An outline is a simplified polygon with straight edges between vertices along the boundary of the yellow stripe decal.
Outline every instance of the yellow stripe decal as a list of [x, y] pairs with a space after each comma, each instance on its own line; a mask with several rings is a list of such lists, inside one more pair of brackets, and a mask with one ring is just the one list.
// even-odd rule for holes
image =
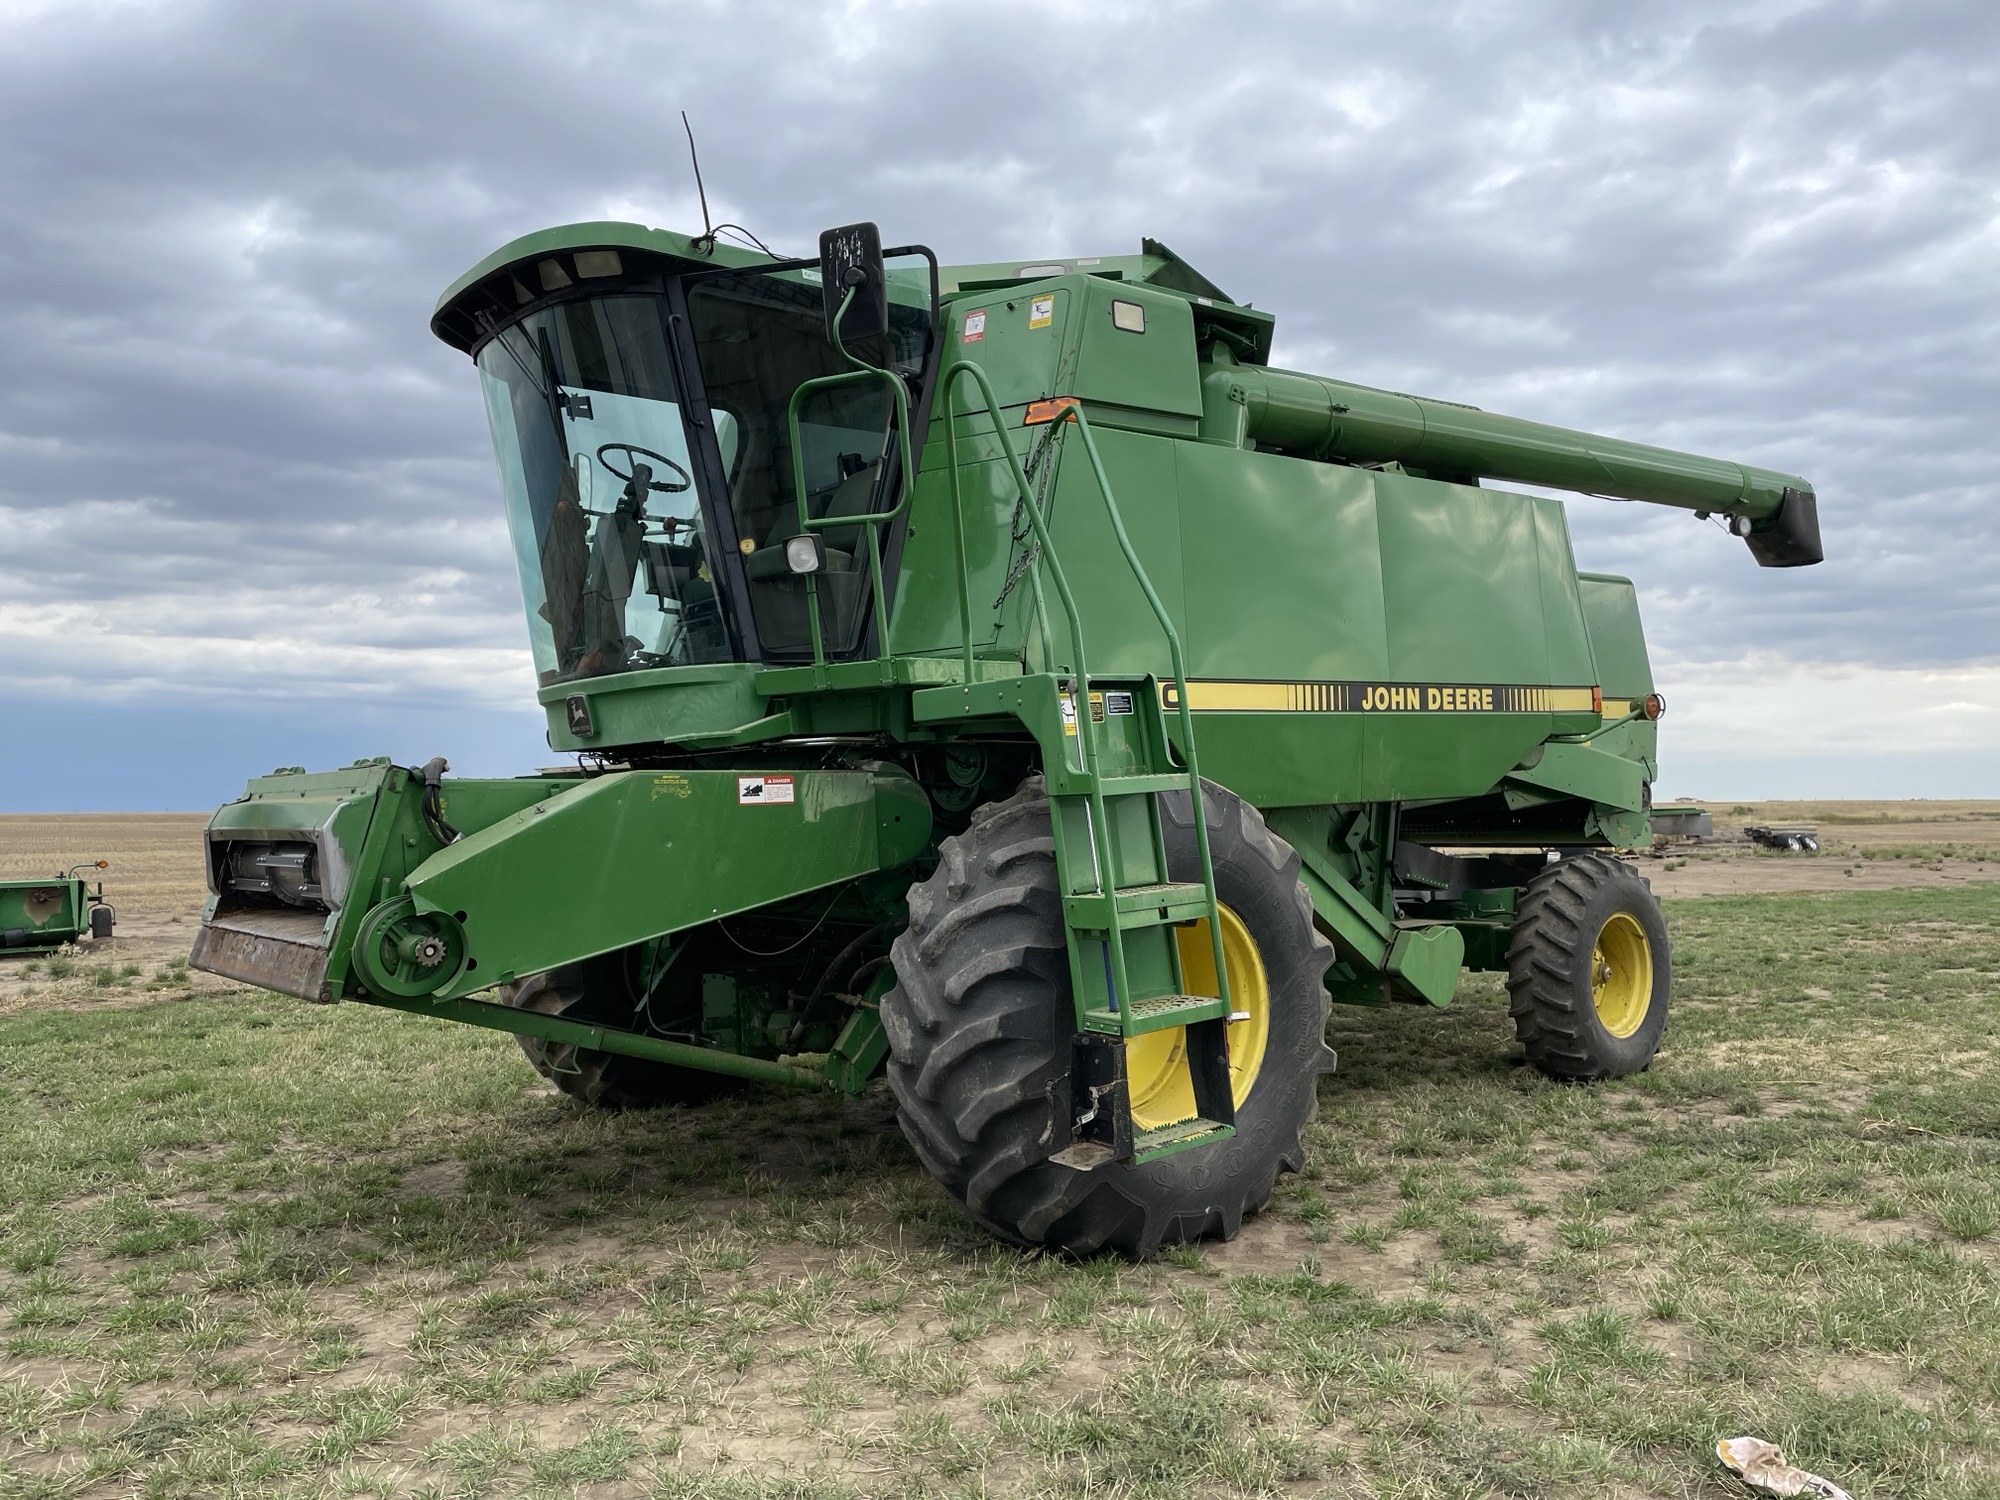
[[[1195, 712], [1426, 713], [1593, 713], [1598, 696], [1594, 687], [1570, 687], [1448, 683], [1197, 680], [1189, 682], [1189, 706]], [[1162, 707], [1177, 707], [1174, 685], [1161, 684]]]

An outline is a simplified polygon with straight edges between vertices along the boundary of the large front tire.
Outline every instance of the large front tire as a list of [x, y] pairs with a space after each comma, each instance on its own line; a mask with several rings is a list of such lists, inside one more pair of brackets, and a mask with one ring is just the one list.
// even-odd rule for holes
[[[1049, 810], [1039, 777], [1006, 801], [979, 808], [966, 832], [943, 843], [938, 871], [910, 891], [908, 928], [893, 947], [897, 985], [880, 1002], [891, 1049], [888, 1074], [904, 1133], [924, 1165], [980, 1224], [1014, 1242], [1080, 1254], [1111, 1250], [1142, 1259], [1169, 1243], [1211, 1236], [1228, 1239], [1268, 1201], [1278, 1174], [1303, 1165], [1302, 1133], [1315, 1108], [1317, 1079], [1332, 1059], [1323, 1041], [1329, 1007], [1323, 979], [1333, 951], [1315, 930], [1295, 851], [1272, 834], [1254, 808], [1209, 782], [1203, 795], [1234, 996], [1260, 987], [1259, 1056], [1231, 1058], [1239, 1089], [1235, 1137], [1137, 1166], [1113, 1163], [1082, 1171], [1049, 1160], [1070, 1144], [1068, 1078], [1075, 1027]], [[1187, 794], [1161, 797], [1171, 878], [1198, 879], [1198, 856]], [[1238, 976], [1240, 953], [1261, 972]], [[1156, 1091], [1152, 1109], [1171, 1110], [1171, 1101]], [[1233, 1050], [1246, 1023], [1230, 1028]]]

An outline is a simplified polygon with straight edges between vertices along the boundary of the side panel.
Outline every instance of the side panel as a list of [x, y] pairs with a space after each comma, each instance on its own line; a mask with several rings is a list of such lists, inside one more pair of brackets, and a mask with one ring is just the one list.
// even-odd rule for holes
[[1553, 499], [1533, 499], [1541, 589], [1541, 605], [1551, 683], [1605, 686], [1592, 647], [1567, 522], [1566, 505]]
[[1190, 676], [1202, 679], [1301, 678], [1319, 680], [1380, 680], [1392, 674], [1373, 476], [1356, 470], [1196, 443], [1175, 443], [1182, 551], [1197, 561], [1188, 585], [1186, 611]]
[[[925, 451], [912, 496], [891, 616], [891, 637], [896, 653], [945, 652], [961, 648], [957, 542], [951, 511], [952, 496], [942, 441], [933, 441]], [[1013, 549], [1009, 542], [1018, 498], [1010, 472], [990, 431], [978, 435], [984, 417], [961, 422], [960, 477], [974, 644], [989, 645], [998, 637], [1002, 618], [1020, 618], [1019, 606], [1030, 594], [1025, 578], [1008, 591], [1006, 581]], [[1013, 436], [1024, 451], [1029, 445], [1018, 430]]]
[[[1052, 507], [1052, 532], [1063, 569], [1082, 616], [1090, 671], [1100, 677], [1163, 674], [1170, 670], [1166, 639], [1116, 540], [1106, 506], [1079, 433], [1072, 430], [1063, 437]], [[1182, 534], [1178, 523], [1176, 452], [1186, 444], [1163, 438], [1100, 427], [1093, 432], [1128, 534], [1155, 589], [1185, 640], [1187, 631], [1183, 594]], [[1057, 640], [1068, 635], [1053, 588], [1044, 591]]]
[[[1389, 659], [1373, 479], [1362, 471], [1198, 443], [1175, 444], [1181, 541], [1184, 556], [1186, 641], [1190, 677], [1201, 684], [1271, 680], [1378, 680], [1387, 676]], [[1193, 697], [1203, 772], [1261, 807], [1361, 798], [1367, 725], [1355, 714], [1204, 710], [1204, 692]]]
[[[1578, 583], [1588, 631], [1604, 690], [1607, 718], [1629, 713], [1655, 689], [1634, 586], [1629, 579], [1607, 575], [1580, 574]], [[1606, 732], [1597, 742], [1599, 747], [1641, 762], [1649, 779], [1658, 779], [1658, 725], [1654, 722], [1635, 716], [1626, 725]]]
[[1376, 479], [1381, 560], [1389, 639], [1389, 677], [1395, 680], [1549, 684], [1550, 661], [1542, 607], [1539, 540], [1533, 501], [1523, 496], [1383, 474]]
[[1588, 573], [1578, 575], [1578, 587], [1590, 639], [1606, 698], [1642, 699], [1655, 688], [1640, 618], [1634, 584], [1627, 578]]
[[881, 766], [870, 770], [624, 772], [605, 775], [522, 810], [437, 852], [409, 875], [406, 885], [420, 912], [451, 914], [464, 929], [469, 962], [447, 995], [462, 995], [519, 977], [900, 865], [921, 850], [931, 831], [927, 799], [907, 774]]
[[[1063, 355], [1073, 339], [1072, 323], [1082, 278], [1069, 278], [1026, 286], [997, 288], [960, 296], [943, 308], [944, 365], [966, 357], [979, 363], [994, 386], [997, 397], [1006, 411], [1055, 394], [1068, 364]], [[977, 386], [969, 378], [959, 385], [957, 409], [962, 413], [982, 411], [984, 404]], [[1036, 300], [1053, 299], [1044, 323]], [[945, 408], [940, 398], [933, 417], [941, 417]], [[982, 419], [975, 430], [988, 430]]]
[[[1074, 393], [1086, 401], [1192, 419], [1200, 417], [1202, 406], [1191, 306], [1185, 300], [1136, 284], [1122, 284], [1093, 277], [1084, 278]], [[1139, 311], [1124, 313], [1126, 327], [1113, 314], [1117, 302]]]
[[[540, 689], [538, 696], [548, 716], [550, 747], [561, 753], [688, 738], [729, 731], [756, 721], [768, 711], [753, 685], [760, 663], [726, 663], [696, 666], [660, 668], [564, 682]], [[581, 699], [589, 716], [592, 733], [586, 737], [570, 732], [569, 706], [572, 699]]]
[[[1210, 445], [1176, 444], [1187, 635], [1204, 770], [1261, 806], [1470, 797], [1487, 791], [1551, 732], [1588, 732], [1599, 725], [1588, 695], [1594, 683], [1559, 503]], [[1531, 693], [1461, 694], [1451, 687], [1567, 688], [1560, 714]], [[1369, 684], [1421, 684], [1422, 692], [1376, 698]]]

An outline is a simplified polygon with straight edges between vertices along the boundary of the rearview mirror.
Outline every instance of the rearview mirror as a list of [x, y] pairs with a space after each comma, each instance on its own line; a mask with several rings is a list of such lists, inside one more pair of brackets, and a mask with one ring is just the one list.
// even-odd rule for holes
[[[866, 222], [823, 231], [820, 240], [820, 269], [825, 320], [829, 342], [844, 343], [879, 337], [888, 332], [888, 302], [884, 260], [879, 231], [874, 223]], [[854, 295], [836, 336], [835, 324], [843, 298], [851, 288]]]

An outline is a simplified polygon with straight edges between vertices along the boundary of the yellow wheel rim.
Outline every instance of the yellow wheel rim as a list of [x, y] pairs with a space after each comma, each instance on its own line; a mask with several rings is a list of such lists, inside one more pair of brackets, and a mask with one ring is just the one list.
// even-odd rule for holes
[[1592, 1000], [1600, 1023], [1613, 1037], [1624, 1038], [1633, 1035], [1643, 1023], [1650, 1006], [1653, 988], [1653, 965], [1649, 941], [1642, 925], [1630, 913], [1616, 912], [1607, 919], [1596, 938], [1591, 955]]
[[[1243, 1017], [1227, 1026], [1233, 1100], [1240, 1109], [1254, 1084], [1267, 1046], [1270, 1026], [1269, 982], [1257, 946], [1240, 918], [1226, 905], [1220, 907], [1224, 955], [1233, 1012]], [[1133, 1037], [1126, 1042], [1127, 1075], [1134, 1126], [1140, 1130], [1153, 1130], [1193, 1118], [1197, 1113], [1187, 1061], [1186, 1028], [1175, 1028]], [[1207, 919], [1174, 930], [1186, 993], [1217, 994], [1212, 945]]]

